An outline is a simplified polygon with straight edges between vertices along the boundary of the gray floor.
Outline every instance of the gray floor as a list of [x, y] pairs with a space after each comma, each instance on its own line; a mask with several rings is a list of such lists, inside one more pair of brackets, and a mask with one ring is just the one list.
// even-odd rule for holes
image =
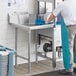
[[30, 75], [28, 72], [28, 65], [26, 64], [17, 65], [17, 66], [14, 70], [14, 76], [29, 76], [41, 73], [48, 72], [55, 70], [63, 69], [63, 63], [61, 62], [57, 62], [57, 64], [56, 68], [53, 68], [52, 66], [52, 62], [45, 60], [43, 61], [39, 61], [39, 63], [38, 64], [34, 63], [36, 62], [32, 63], [32, 71]]

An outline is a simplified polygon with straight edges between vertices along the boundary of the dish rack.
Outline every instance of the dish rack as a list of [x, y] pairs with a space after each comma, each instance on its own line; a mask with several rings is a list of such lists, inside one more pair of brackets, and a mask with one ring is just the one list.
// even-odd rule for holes
[[[4, 73], [4, 70], [2, 70], [3, 69], [3, 64], [5, 64], [6, 65], [5, 62], [4, 63], [2, 63], [4, 60], [3, 60], [2, 51], [4, 53], [8, 52], [8, 59], [6, 60], [6, 58], [4, 58], [7, 64], [7, 61], [8, 61], [8, 66], [7, 67], [8, 67], [8, 70], [6, 70], [7, 71], [7, 75], [6, 76], [14, 76], [13, 56], [17, 52], [14, 50], [4, 46], [0, 45], [0, 76], [5, 76], [1, 74]], [[5, 56], [6, 57], [6, 56]], [[6, 68], [5, 68], [6, 69]], [[2, 71], [3, 71], [3, 72]]]

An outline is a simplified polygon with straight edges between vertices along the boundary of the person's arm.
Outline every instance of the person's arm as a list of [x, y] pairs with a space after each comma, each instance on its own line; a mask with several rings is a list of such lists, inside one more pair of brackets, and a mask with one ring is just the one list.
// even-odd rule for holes
[[52, 13], [49, 17], [47, 21], [46, 22], [47, 25], [51, 20], [55, 19], [55, 17], [53, 13]]
[[63, 2], [56, 7], [58, 8], [55, 8], [51, 15], [49, 17], [46, 22], [46, 24], [50, 23], [51, 20], [55, 19], [55, 17], [56, 17], [60, 14], [62, 9], [63, 9]]

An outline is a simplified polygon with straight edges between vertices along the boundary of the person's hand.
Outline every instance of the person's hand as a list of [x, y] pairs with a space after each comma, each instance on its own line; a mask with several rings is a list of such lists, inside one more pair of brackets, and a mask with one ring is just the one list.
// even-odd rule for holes
[[45, 24], [49, 24], [49, 22], [47, 21], [45, 21]]

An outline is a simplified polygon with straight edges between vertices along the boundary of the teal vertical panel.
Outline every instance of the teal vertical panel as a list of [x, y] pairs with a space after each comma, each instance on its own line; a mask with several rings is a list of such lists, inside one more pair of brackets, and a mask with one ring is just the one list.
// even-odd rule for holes
[[9, 55], [9, 67], [8, 76], [14, 76], [14, 72], [13, 61], [13, 55], [12, 51]]
[[63, 17], [61, 17], [61, 30], [62, 42], [63, 55], [63, 58], [64, 66], [67, 70], [71, 68], [70, 62], [70, 58], [69, 45], [69, 33], [65, 23], [64, 22]]
[[2, 55], [0, 55], [0, 76], [2, 76]]

